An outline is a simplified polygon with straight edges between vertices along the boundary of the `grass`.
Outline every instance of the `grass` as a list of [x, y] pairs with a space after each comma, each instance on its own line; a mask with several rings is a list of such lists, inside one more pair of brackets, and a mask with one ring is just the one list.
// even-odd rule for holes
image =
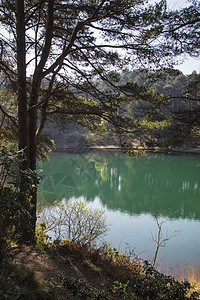
[[84, 260], [83, 262], [83, 266], [84, 265], [90, 269], [92, 271], [97, 273], [101, 273], [102, 272], [102, 268], [100, 267], [95, 266], [92, 262], [88, 260]]
[[72, 258], [71, 258], [67, 256], [65, 258], [65, 263], [68, 264], [72, 265]]
[[[200, 264], [195, 265], [193, 264], [191, 265], [183, 266], [179, 272], [177, 277], [180, 281], [184, 281], [187, 280], [191, 285], [192, 289], [190, 290], [195, 291], [196, 291], [200, 293]], [[199, 300], [200, 298], [200, 297], [198, 298]]]

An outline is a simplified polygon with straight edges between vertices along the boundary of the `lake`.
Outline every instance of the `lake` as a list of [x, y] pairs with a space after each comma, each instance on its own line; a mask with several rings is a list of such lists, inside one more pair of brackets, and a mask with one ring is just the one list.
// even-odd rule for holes
[[90, 152], [84, 154], [54, 153], [50, 155], [50, 162], [38, 162], [38, 168], [42, 168], [45, 176], [38, 189], [39, 201], [42, 205], [50, 204], [57, 200], [83, 197], [91, 205], [96, 208], [104, 208], [110, 228], [105, 240], [112, 241], [112, 246], [125, 251], [134, 250], [135, 254], [144, 259], [152, 260], [156, 247], [154, 240], [158, 231], [155, 216], [159, 216], [159, 221], [167, 221], [163, 224], [162, 233], [164, 238], [169, 237], [176, 229], [180, 233], [168, 241], [165, 246], [160, 248], [157, 260], [157, 268], [177, 269], [179, 265], [196, 264], [200, 263], [200, 156], [149, 154], [137, 157], [128, 156], [117, 152]]

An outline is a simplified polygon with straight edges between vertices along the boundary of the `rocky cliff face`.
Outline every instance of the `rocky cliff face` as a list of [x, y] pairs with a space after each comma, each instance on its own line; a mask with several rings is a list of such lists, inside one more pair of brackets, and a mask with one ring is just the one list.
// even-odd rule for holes
[[86, 137], [88, 133], [88, 129], [80, 126], [74, 123], [68, 125], [67, 128], [62, 128], [56, 124], [55, 123], [47, 122], [43, 131], [43, 134], [47, 134], [50, 138], [54, 140], [56, 146], [56, 150], [60, 150], [75, 149], [85, 148], [89, 147], [87, 140], [86, 142]]

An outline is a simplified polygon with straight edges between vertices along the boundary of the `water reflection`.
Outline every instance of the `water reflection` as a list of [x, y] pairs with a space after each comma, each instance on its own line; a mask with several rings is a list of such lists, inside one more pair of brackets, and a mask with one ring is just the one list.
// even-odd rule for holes
[[153, 215], [161, 214], [165, 216], [170, 216], [177, 219], [184, 218], [200, 220], [200, 164], [199, 157], [180, 156], [151, 155], [139, 157], [131, 157], [118, 153], [99, 153], [95, 152], [86, 154], [52, 154], [50, 163], [46, 163], [38, 162], [38, 167], [43, 169], [46, 176], [39, 188], [39, 198], [43, 203], [47, 202], [52, 203], [56, 200], [73, 197], [83, 197], [88, 201], [94, 201], [95, 198], [99, 198], [101, 202], [105, 207], [110, 209], [128, 213], [130, 215], [139, 215], [143, 213], [147, 213]]

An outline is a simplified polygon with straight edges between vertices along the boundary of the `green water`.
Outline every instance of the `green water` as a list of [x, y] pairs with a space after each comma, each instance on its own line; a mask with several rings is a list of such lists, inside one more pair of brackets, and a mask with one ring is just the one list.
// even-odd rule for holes
[[169, 240], [164, 248], [160, 248], [157, 264], [167, 265], [171, 268], [177, 268], [179, 264], [185, 264], [200, 263], [200, 156], [185, 156], [151, 155], [136, 157], [130, 157], [120, 153], [102, 152], [92, 152], [85, 154], [75, 154], [55, 153], [50, 156], [50, 163], [38, 162], [38, 167], [43, 169], [45, 177], [39, 188], [39, 199], [42, 204], [52, 203], [56, 200], [82, 197], [94, 207], [100, 207], [105, 209], [110, 229], [107, 236], [107, 240], [111, 241], [113, 247], [120, 248], [124, 251], [133, 251], [142, 258], [152, 260], [156, 245], [151, 239], [156, 237], [157, 228], [154, 216], [160, 216], [161, 220], [168, 220], [163, 227], [163, 237], [170, 236], [176, 230], [182, 231], [174, 238]]

